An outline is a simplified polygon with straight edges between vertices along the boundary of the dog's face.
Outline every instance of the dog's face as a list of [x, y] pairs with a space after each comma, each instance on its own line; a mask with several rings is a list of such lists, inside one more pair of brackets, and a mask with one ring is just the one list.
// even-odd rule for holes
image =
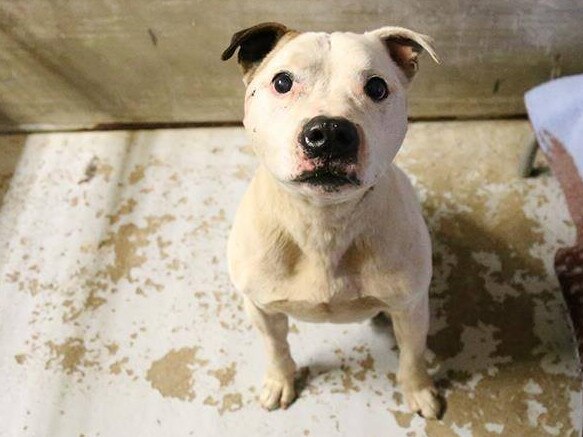
[[343, 33], [297, 33], [275, 23], [267, 23], [236, 33], [230, 46], [222, 56], [227, 60], [239, 47], [239, 61], [243, 68], [246, 86], [244, 124], [258, 156], [276, 179], [293, 191], [316, 200], [340, 201], [358, 194], [374, 185], [393, 160], [404, 138], [407, 128], [406, 89], [417, 68], [417, 56], [424, 47], [436, 59], [427, 37], [402, 28], [387, 27], [363, 34]]

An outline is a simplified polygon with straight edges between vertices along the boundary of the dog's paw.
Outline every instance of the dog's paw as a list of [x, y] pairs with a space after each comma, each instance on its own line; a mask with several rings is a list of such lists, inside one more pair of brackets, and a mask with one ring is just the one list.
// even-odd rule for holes
[[294, 400], [296, 396], [293, 379], [279, 378], [274, 378], [270, 377], [265, 379], [260, 398], [260, 402], [262, 407], [270, 411], [279, 408], [286, 409]]
[[405, 397], [411, 410], [416, 413], [427, 419], [440, 419], [443, 411], [443, 405], [439, 396], [435, 388], [431, 386], [415, 390], [405, 391]]

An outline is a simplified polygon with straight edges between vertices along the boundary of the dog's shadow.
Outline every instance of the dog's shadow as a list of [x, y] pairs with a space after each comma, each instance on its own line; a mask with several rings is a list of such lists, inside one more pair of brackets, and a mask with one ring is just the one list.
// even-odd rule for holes
[[[556, 287], [555, 280], [547, 273], [541, 260], [528, 254], [527, 242], [520, 248], [516, 243], [486, 228], [463, 214], [453, 214], [447, 220], [431, 227], [434, 250], [434, 276], [430, 293], [431, 329], [428, 339], [428, 349], [434, 354], [437, 370], [433, 377], [440, 394], [442, 413], [455, 416], [458, 409], [468, 408], [468, 404], [457, 398], [453, 406], [448, 399], [453, 386], [465, 386], [478, 375], [486, 375], [493, 361], [498, 372], [510, 367], [530, 368], [539, 366], [540, 357], [532, 352], [542, 345], [534, 331], [537, 316], [534, 293], [529, 292], [529, 287], [536, 283], [536, 288], [546, 290], [537, 294], [537, 298], [558, 299], [552, 292]], [[332, 363], [320, 363], [299, 370], [296, 380], [296, 389], [301, 395], [321, 374], [338, 369], [338, 365]], [[372, 318], [371, 329], [374, 334], [386, 337], [387, 349], [395, 344], [392, 323], [383, 313]], [[475, 253], [491, 254], [500, 260], [500, 269], [492, 274]], [[480, 330], [489, 325], [495, 332], [490, 339], [462, 337], [466, 329]], [[490, 347], [494, 350], [484, 362], [474, 360], [466, 351], [477, 350], [484, 347]], [[558, 347], [566, 347], [566, 342], [558, 338], [552, 343]], [[567, 357], [570, 351], [558, 350], [552, 352]], [[491, 390], [480, 382], [480, 387], [471, 390]], [[560, 335], [560, 330], [555, 330], [548, 335]], [[485, 281], [484, 276], [490, 274], [489, 283]]]
[[[296, 400], [304, 396], [303, 395], [316, 380], [326, 374], [337, 370], [342, 367], [335, 362], [316, 362], [298, 369], [295, 376], [294, 385], [297, 395]], [[390, 318], [383, 313], [379, 313], [370, 320], [370, 325], [374, 335], [385, 336], [386, 350], [391, 349], [391, 345], [395, 345], [393, 326]], [[441, 419], [447, 410], [447, 402], [445, 397], [438, 393], [438, 399], [440, 403], [440, 412], [437, 419]], [[398, 350], [397, 346], [392, 346], [392, 350]]]

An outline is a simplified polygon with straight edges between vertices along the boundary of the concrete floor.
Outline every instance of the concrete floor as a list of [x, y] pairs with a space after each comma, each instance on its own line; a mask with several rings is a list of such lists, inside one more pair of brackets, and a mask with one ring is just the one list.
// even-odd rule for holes
[[529, 135], [526, 121], [497, 122], [413, 123], [399, 160], [418, 187], [434, 242], [435, 271], [431, 297], [432, 321], [428, 358], [449, 407], [443, 420], [430, 422], [408, 413], [395, 381], [398, 353], [389, 324], [319, 325], [293, 322], [290, 340], [304, 390], [289, 411], [263, 412], [256, 401], [264, 366], [261, 343], [242, 311], [240, 298], [229, 285], [224, 252], [230, 222], [256, 164], [240, 128], [220, 128], [124, 132], [58, 133], [0, 137], [0, 436], [247, 436], [251, 435], [328, 436], [385, 436], [580, 435], [582, 419], [581, 386], [575, 348], [563, 301], [552, 268], [554, 251], [575, 237], [560, 189], [549, 173], [527, 181], [515, 177], [521, 146]]

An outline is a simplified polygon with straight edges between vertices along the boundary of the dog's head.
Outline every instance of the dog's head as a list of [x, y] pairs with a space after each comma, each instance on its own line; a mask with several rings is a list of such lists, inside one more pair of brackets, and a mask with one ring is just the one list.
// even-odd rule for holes
[[407, 127], [406, 90], [417, 70], [419, 53], [425, 50], [437, 61], [428, 37], [400, 27], [384, 27], [364, 34], [297, 32], [277, 23], [263, 23], [236, 33], [221, 58], [226, 61], [238, 50], [238, 61], [242, 68], [246, 87], [244, 124], [256, 153], [276, 179], [295, 192], [317, 199], [342, 200], [353, 196], [374, 185], [393, 160], [405, 136]]

